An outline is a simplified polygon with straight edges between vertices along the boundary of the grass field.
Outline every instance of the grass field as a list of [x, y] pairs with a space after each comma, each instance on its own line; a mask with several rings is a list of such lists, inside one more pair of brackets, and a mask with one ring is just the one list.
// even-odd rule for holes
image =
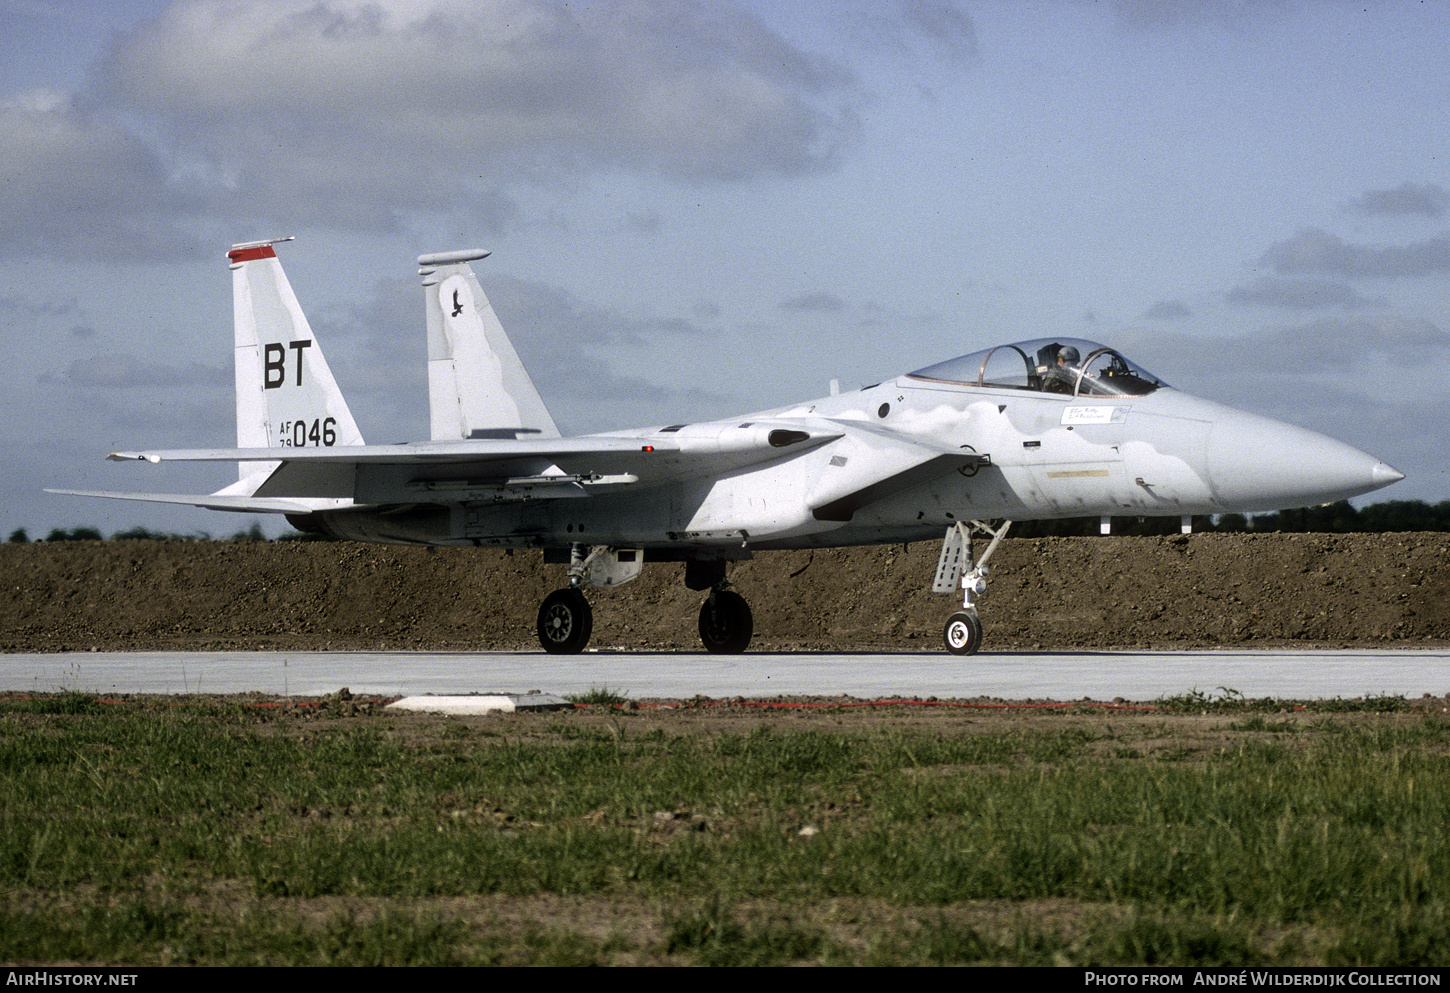
[[741, 706], [625, 710], [602, 705], [549, 714], [448, 719], [328, 706], [260, 708], [237, 701], [154, 698], [114, 703], [68, 694], [0, 700], [0, 958], [9, 963], [385, 964], [1450, 964], [1450, 722], [1440, 701], [1375, 700], [1298, 708], [1195, 696], [1161, 701], [1155, 711], [848, 708], [777, 711]]

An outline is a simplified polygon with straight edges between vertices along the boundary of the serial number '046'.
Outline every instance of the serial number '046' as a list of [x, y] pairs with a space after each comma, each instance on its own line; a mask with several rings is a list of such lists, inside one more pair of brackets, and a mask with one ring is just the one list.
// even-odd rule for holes
[[280, 445], [284, 447], [304, 447], [309, 446], [330, 447], [336, 444], [336, 420], [332, 416], [324, 419], [314, 419], [310, 423], [304, 420], [289, 422], [282, 422]]

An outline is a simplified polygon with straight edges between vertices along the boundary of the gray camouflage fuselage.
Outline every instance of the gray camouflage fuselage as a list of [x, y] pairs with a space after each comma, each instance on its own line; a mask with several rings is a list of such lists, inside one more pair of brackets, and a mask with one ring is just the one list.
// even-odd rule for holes
[[[354, 498], [364, 506], [314, 515], [330, 534], [373, 541], [562, 548], [577, 542], [649, 549], [760, 549], [835, 546], [935, 539], [954, 521], [986, 518], [1039, 519], [1102, 515], [1180, 516], [1263, 510], [1331, 502], [1378, 488], [1401, 477], [1376, 458], [1326, 436], [1162, 387], [1142, 396], [1077, 397], [902, 377], [863, 390], [723, 421], [612, 433], [605, 437], [674, 443], [713, 440], [728, 447], [732, 435], [788, 430], [804, 436], [765, 461], [754, 461], [710, 478], [673, 479], [645, 487], [581, 484], [578, 499], [488, 499], [401, 508], [408, 496], [362, 468]], [[912, 467], [918, 479], [900, 479], [876, 500], [866, 491], [900, 446], [900, 436], [991, 457], [985, 465]], [[458, 465], [406, 474], [412, 486], [430, 474], [440, 482], [467, 481], [468, 468]], [[519, 462], [510, 473], [522, 478], [546, 471], [552, 463], [539, 459]], [[366, 504], [390, 504], [387, 513], [371, 512]], [[493, 462], [486, 475], [497, 478], [501, 468]], [[836, 494], [849, 499], [831, 509]]]

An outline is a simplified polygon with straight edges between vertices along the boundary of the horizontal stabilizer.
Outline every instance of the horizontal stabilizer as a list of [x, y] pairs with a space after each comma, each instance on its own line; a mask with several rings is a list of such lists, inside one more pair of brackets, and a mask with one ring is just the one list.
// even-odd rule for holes
[[284, 514], [307, 514], [319, 508], [301, 500], [273, 499], [239, 495], [207, 494], [156, 494], [121, 492], [48, 489], [44, 491], [55, 494], [183, 505], [224, 511]]

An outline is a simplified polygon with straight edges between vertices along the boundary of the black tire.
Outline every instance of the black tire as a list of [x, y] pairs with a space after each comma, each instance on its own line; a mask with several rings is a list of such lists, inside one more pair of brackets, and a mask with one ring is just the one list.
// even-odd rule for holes
[[753, 633], [753, 619], [748, 603], [739, 595], [728, 590], [715, 592], [702, 606], [699, 617], [699, 631], [702, 642], [707, 651], [713, 654], [736, 654], [744, 652], [748, 646]]
[[953, 613], [948, 620], [944, 629], [944, 643], [947, 650], [956, 655], [966, 655], [975, 654], [981, 646], [983, 634], [980, 621], [975, 613], [964, 611]]
[[540, 643], [546, 652], [553, 654], [573, 654], [581, 652], [588, 643], [592, 630], [592, 609], [583, 594], [574, 588], [564, 588], [551, 593], [543, 602], [538, 614], [537, 631]]

